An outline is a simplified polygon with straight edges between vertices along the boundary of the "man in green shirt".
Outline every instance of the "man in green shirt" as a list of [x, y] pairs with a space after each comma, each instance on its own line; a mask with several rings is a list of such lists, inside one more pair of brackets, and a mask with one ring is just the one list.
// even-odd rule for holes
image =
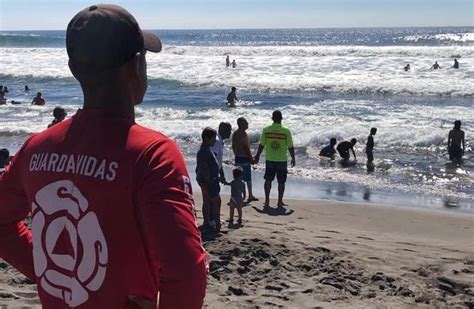
[[283, 118], [281, 113], [279, 110], [275, 110], [272, 115], [273, 124], [268, 126], [263, 129], [257, 153], [254, 159], [255, 163], [258, 163], [261, 154], [264, 148], [266, 151], [266, 165], [264, 179], [265, 201], [264, 206], [269, 207], [269, 199], [272, 183], [276, 174], [278, 183], [278, 207], [287, 206], [283, 202], [283, 197], [285, 188], [285, 184], [287, 176], [287, 149], [291, 156], [291, 166], [295, 167], [295, 153], [291, 133], [288, 128], [281, 125], [281, 122]]

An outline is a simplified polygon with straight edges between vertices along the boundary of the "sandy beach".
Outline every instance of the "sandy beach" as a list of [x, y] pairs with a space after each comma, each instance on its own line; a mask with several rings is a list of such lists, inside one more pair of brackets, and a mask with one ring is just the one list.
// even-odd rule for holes
[[[211, 258], [211, 264], [205, 306], [209, 308], [277, 307], [296, 308], [407, 308], [413, 307], [460, 308], [474, 308], [474, 215], [436, 211], [403, 209], [394, 207], [313, 200], [287, 200], [288, 206], [284, 209], [263, 209], [260, 201], [244, 207], [244, 226], [237, 229], [225, 227], [221, 235], [203, 234], [204, 245]], [[5, 263], [0, 262], [0, 308], [40, 308], [34, 285]], [[227, 219], [227, 196], [223, 195], [222, 219]], [[196, 202], [199, 216], [201, 197], [196, 193]], [[272, 200], [271, 208], [277, 204]]]

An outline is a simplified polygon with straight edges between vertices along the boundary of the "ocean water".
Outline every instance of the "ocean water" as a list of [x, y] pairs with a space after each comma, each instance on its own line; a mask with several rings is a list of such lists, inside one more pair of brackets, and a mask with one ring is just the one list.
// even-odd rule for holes
[[[217, 127], [220, 121], [230, 121], [235, 128], [237, 117], [246, 116], [250, 124], [248, 132], [255, 152], [262, 127], [271, 122], [271, 113], [275, 108], [282, 111], [285, 125], [292, 130], [297, 156], [297, 166], [290, 170], [290, 176], [315, 197], [331, 198], [332, 187], [359, 191], [364, 198], [370, 191], [388, 201], [411, 201], [411, 205], [437, 208], [450, 207], [474, 213], [474, 169], [472, 143], [474, 132], [474, 27], [449, 27], [442, 28], [285, 29], [273, 30], [178, 30], [156, 31], [163, 41], [164, 49], [160, 54], [147, 53], [149, 87], [145, 100], [137, 109], [137, 122], [165, 133], [179, 144], [188, 161], [193, 164], [199, 144], [201, 130], [206, 126]], [[64, 31], [0, 32], [0, 83], [9, 87], [7, 98], [24, 104], [0, 106], [0, 147], [6, 147], [15, 153], [29, 134], [43, 130], [52, 119], [52, 108], [63, 105], [70, 116], [82, 105], [82, 95], [78, 84], [68, 70]], [[340, 140], [356, 137], [360, 141], [356, 146], [358, 163], [348, 169], [318, 158], [319, 151], [332, 136]], [[463, 165], [457, 167], [449, 163], [446, 146], [448, 133], [456, 119], [462, 120], [467, 142]], [[379, 128], [375, 140], [375, 170], [369, 173], [365, 166], [365, 143], [371, 127]], [[238, 87], [237, 96], [242, 100], [235, 109], [226, 108], [225, 97], [231, 86]], [[44, 108], [28, 105], [37, 91], [42, 92], [47, 104]], [[235, 69], [224, 67], [227, 54], [238, 63]], [[451, 69], [454, 57], [459, 60], [460, 70]], [[434, 71], [429, 68], [437, 60], [443, 69]], [[409, 62], [412, 70], [406, 73], [402, 69]], [[31, 88], [29, 93], [22, 92], [25, 84]], [[258, 174], [264, 169], [261, 164], [255, 167]], [[227, 150], [227, 160], [232, 160], [231, 151]]]

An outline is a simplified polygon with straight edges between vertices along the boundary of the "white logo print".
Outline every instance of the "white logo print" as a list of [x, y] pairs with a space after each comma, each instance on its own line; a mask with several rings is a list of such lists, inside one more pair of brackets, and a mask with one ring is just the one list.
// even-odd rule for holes
[[[32, 224], [34, 269], [40, 285], [48, 294], [64, 300], [69, 306], [74, 307], [81, 305], [88, 300], [90, 291], [97, 291], [101, 286], [104, 280], [108, 258], [108, 251], [106, 241], [94, 211], [88, 211], [88, 202], [76, 186], [70, 180], [62, 180], [47, 185], [38, 191], [32, 204], [32, 211], [33, 215]], [[54, 251], [62, 235], [68, 235], [71, 249], [67, 253]]]

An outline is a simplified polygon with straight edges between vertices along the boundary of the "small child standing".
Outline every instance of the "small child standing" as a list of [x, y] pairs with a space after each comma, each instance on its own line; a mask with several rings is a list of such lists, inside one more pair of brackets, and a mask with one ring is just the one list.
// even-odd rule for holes
[[227, 184], [231, 186], [231, 197], [228, 205], [230, 206], [229, 223], [230, 226], [233, 225], [234, 210], [237, 209], [238, 215], [238, 225], [242, 225], [242, 210], [243, 202], [246, 197], [245, 183], [241, 179], [243, 172], [240, 167], [235, 167], [233, 170], [233, 180]]

